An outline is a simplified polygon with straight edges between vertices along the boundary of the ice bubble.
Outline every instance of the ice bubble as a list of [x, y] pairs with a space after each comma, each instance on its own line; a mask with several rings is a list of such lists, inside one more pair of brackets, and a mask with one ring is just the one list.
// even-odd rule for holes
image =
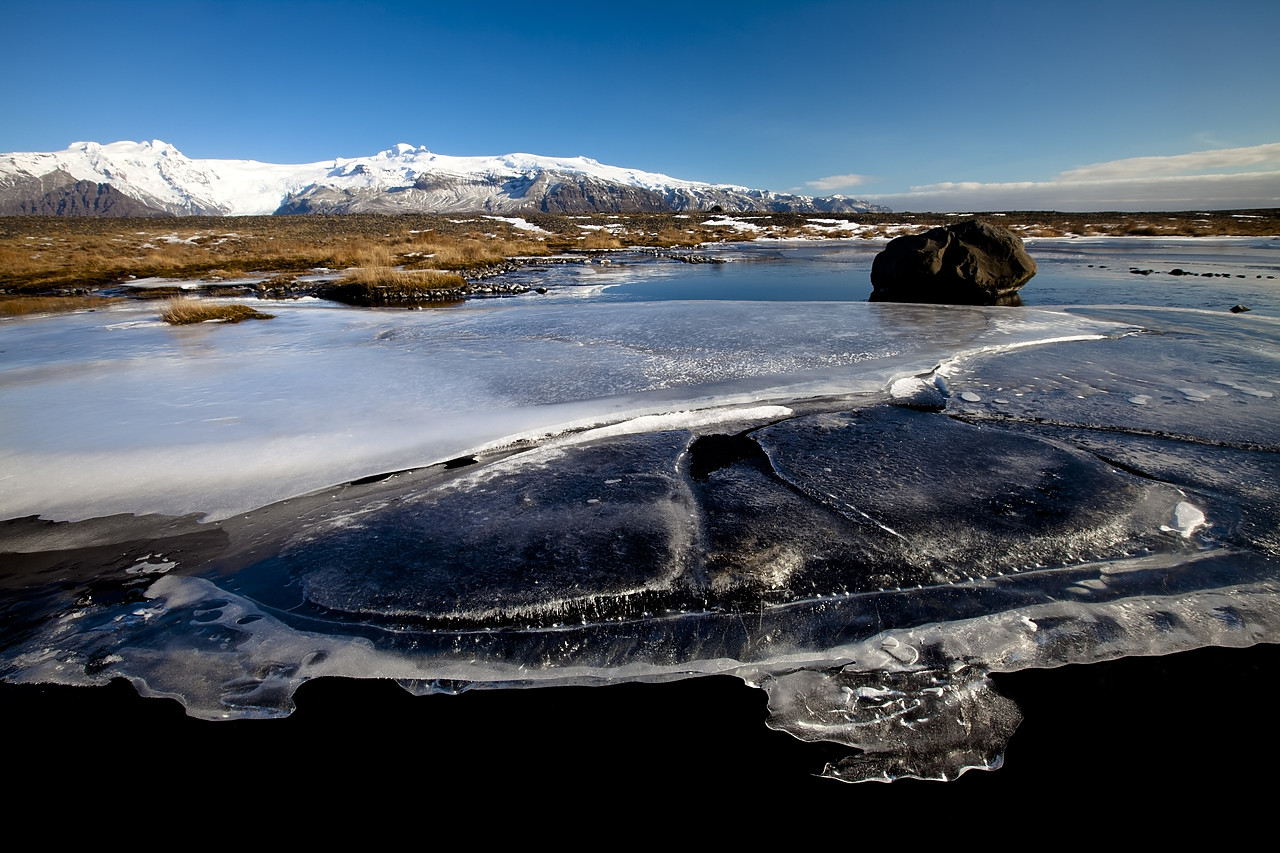
[[1272, 392], [1257, 389], [1244, 383], [1223, 379], [1218, 379], [1218, 384], [1225, 385], [1248, 395], [1260, 398], [1270, 398], [1274, 396]]

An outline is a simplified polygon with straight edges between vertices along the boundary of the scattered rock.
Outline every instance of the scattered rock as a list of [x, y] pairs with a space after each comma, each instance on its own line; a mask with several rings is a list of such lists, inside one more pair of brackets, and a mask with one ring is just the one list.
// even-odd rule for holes
[[320, 298], [361, 307], [407, 306], [424, 303], [445, 303], [462, 301], [466, 295], [465, 288], [453, 287], [402, 289], [372, 286], [357, 282], [341, 281], [324, 283], [314, 289], [314, 295]]
[[[634, 250], [639, 253], [650, 255], [656, 258], [662, 258], [692, 264], [722, 264], [727, 262], [725, 258], [709, 255], [702, 255], [679, 251], [672, 251], [655, 248], [640, 247]], [[607, 260], [601, 262], [607, 263]]]
[[869, 301], [982, 305], [1018, 305], [1022, 302], [1016, 291], [1037, 273], [1036, 263], [1026, 252], [1021, 239], [1002, 227], [976, 219], [932, 229], [922, 234], [895, 238], [874, 258], [871, 277], [874, 290]]

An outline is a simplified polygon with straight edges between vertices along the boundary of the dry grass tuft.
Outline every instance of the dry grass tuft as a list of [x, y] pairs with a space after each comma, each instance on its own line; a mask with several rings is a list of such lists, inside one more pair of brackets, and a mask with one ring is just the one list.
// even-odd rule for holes
[[409, 271], [397, 269], [387, 266], [356, 267], [346, 271], [339, 283], [344, 285], [351, 284], [363, 285], [367, 288], [385, 288], [402, 292], [413, 292], [460, 288], [466, 285], [464, 280], [459, 274], [429, 270], [419, 270]]
[[166, 322], [175, 325], [183, 325], [214, 321], [236, 323], [248, 319], [264, 320], [274, 318], [274, 315], [261, 312], [249, 306], [238, 304], [225, 305], [221, 304], [203, 303], [198, 300], [176, 299], [168, 302], [160, 317]]
[[658, 231], [655, 243], [662, 247], [695, 247], [701, 244], [701, 237], [691, 229], [682, 229], [675, 227], [667, 227]]
[[406, 267], [413, 269], [430, 268], [457, 271], [478, 269], [501, 262], [511, 257], [548, 255], [551, 251], [545, 242], [533, 240], [518, 236], [488, 236], [473, 234], [466, 234], [458, 236], [433, 235], [428, 237], [408, 242], [399, 247]]
[[598, 250], [619, 249], [623, 247], [622, 241], [616, 236], [608, 231], [602, 229], [588, 232], [579, 243], [576, 248], [592, 250]]

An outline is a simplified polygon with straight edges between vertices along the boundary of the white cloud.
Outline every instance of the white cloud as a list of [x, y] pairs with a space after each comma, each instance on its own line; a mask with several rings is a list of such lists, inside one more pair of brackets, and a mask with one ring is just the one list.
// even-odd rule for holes
[[1063, 181], [1102, 180], [1166, 175], [1186, 175], [1197, 172], [1267, 165], [1280, 168], [1280, 142], [1249, 147], [1203, 151], [1180, 155], [1131, 158], [1083, 166], [1060, 173], [1057, 179]]
[[[906, 193], [870, 195], [867, 200], [885, 204], [896, 210], [943, 211], [970, 210], [1051, 210], [1074, 211], [1115, 210], [1183, 210], [1280, 207], [1280, 142], [1250, 147], [1223, 149], [1168, 156], [1130, 158], [1083, 166], [1062, 172], [1052, 180], [997, 183], [953, 182], [914, 186]], [[1253, 166], [1252, 172], [1231, 171]]]
[[859, 186], [864, 184], [869, 180], [868, 176], [857, 174], [847, 174], [829, 176], [806, 182], [807, 187], [820, 192], [827, 192]]

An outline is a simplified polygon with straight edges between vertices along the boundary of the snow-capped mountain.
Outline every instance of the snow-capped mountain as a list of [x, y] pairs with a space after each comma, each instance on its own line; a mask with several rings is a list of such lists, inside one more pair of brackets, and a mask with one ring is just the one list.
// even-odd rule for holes
[[292, 165], [243, 160], [191, 159], [166, 142], [75, 143], [61, 152], [0, 154], [0, 214], [133, 215], [253, 215], [297, 213], [527, 211], [570, 213], [724, 209], [728, 211], [866, 212], [887, 209], [841, 196], [812, 197], [692, 181], [600, 163], [585, 157], [561, 158], [522, 154], [464, 157], [435, 154], [422, 147], [401, 144], [371, 156]]

